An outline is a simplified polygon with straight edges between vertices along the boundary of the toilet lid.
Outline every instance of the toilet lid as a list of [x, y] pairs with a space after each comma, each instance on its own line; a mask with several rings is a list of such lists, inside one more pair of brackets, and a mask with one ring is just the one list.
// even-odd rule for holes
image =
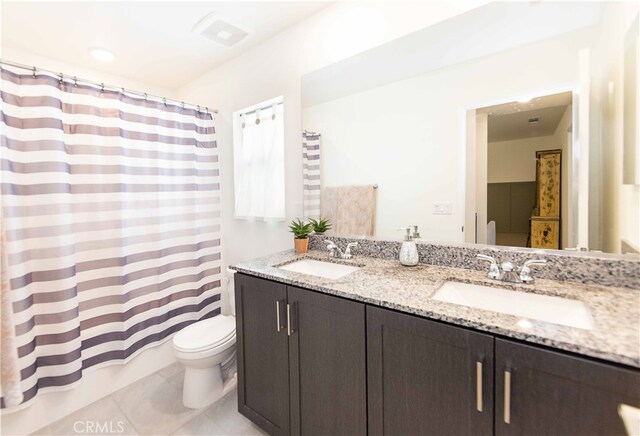
[[174, 336], [173, 341], [174, 345], [181, 349], [194, 352], [206, 349], [226, 341], [235, 334], [235, 317], [229, 316], [219, 315], [212, 318], [196, 322], [183, 329]]

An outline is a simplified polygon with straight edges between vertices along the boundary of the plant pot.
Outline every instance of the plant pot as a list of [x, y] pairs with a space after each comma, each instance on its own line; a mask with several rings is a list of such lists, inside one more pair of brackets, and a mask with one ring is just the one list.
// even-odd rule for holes
[[295, 251], [297, 254], [301, 254], [309, 252], [308, 251], [309, 239], [307, 238], [303, 238], [305, 239], [294, 239]]

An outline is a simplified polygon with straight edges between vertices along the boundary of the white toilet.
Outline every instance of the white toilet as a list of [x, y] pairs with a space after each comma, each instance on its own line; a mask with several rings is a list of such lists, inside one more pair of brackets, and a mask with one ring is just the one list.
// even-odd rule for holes
[[230, 315], [220, 315], [191, 324], [176, 334], [173, 339], [173, 345], [175, 356], [186, 368], [185, 373], [183, 395], [183, 402], [185, 407], [197, 409], [213, 403], [223, 396], [236, 385], [235, 368], [236, 358], [235, 343], [236, 345], [234, 290], [233, 277], [234, 271], [227, 270], [228, 279], [222, 279], [222, 294], [228, 298]]

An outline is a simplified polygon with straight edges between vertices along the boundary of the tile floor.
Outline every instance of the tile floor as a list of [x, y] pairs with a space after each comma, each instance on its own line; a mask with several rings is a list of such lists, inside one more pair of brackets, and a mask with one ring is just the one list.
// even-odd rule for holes
[[234, 390], [214, 404], [206, 408], [196, 410], [185, 408], [182, 403], [182, 386], [184, 371], [180, 364], [174, 364], [142, 379], [34, 433], [34, 435], [65, 436], [109, 434], [114, 435], [243, 435], [250, 436], [267, 434], [237, 412], [237, 391]]

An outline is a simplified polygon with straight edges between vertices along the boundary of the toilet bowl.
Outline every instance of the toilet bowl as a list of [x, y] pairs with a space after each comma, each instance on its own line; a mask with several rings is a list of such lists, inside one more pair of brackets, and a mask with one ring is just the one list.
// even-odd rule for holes
[[213, 403], [223, 396], [231, 389], [235, 387], [235, 346], [236, 340], [235, 329], [236, 325], [234, 316], [233, 271], [228, 270], [228, 280], [224, 280], [222, 292], [227, 293], [231, 315], [220, 315], [191, 324], [176, 334], [173, 339], [174, 354], [177, 360], [185, 366], [183, 401], [185, 407], [197, 409]]

